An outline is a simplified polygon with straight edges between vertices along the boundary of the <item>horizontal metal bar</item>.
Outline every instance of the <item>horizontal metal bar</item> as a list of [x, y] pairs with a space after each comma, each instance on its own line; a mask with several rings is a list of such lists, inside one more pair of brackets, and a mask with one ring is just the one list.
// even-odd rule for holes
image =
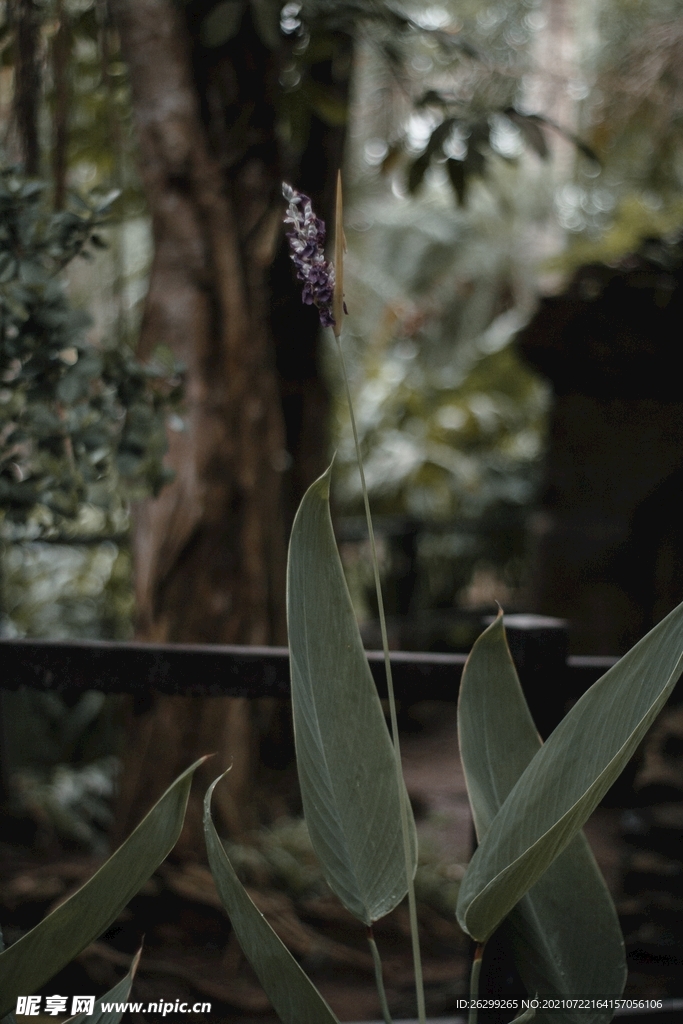
[[[108, 693], [144, 694], [154, 691], [170, 694], [259, 697], [288, 697], [290, 692], [288, 649], [276, 647], [128, 643], [101, 641], [12, 640], [0, 640], [0, 688], [13, 689], [23, 686], [45, 690], [74, 692], [96, 690]], [[391, 661], [397, 697], [401, 699], [456, 701], [466, 654], [391, 652]], [[567, 664], [566, 693], [577, 697], [614, 662], [616, 658], [569, 658]], [[367, 651], [367, 657], [381, 696], [386, 694], [382, 651]]]

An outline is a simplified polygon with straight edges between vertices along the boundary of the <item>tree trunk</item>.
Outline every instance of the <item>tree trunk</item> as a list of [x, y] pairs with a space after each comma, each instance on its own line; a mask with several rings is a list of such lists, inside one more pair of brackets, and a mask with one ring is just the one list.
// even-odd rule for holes
[[[284, 547], [280, 509], [284, 433], [267, 319], [266, 276], [277, 234], [275, 182], [264, 180], [270, 169], [262, 160], [245, 168], [244, 182], [225, 183], [218, 161], [210, 153], [194, 89], [186, 34], [177, 8], [166, 0], [120, 0], [115, 6], [133, 91], [142, 177], [152, 216], [155, 254], [140, 342], [140, 355], [148, 358], [159, 343], [169, 345], [186, 366], [186, 429], [170, 436], [170, 461], [177, 478], [159, 497], [138, 509], [135, 536], [137, 606], [141, 639], [266, 644], [284, 640], [282, 593]], [[119, 826], [125, 831], [195, 753], [219, 753], [202, 775], [202, 784], [234, 762], [229, 797], [218, 804], [225, 825], [235, 832], [245, 829], [251, 745], [247, 702], [223, 699], [161, 698], [152, 712], [137, 721], [122, 786]], [[192, 845], [198, 834], [198, 793], [189, 818], [186, 840]]]
[[[284, 607], [285, 525], [302, 490], [322, 466], [326, 399], [316, 368], [317, 323], [307, 319], [294, 357], [287, 348], [303, 307], [292, 308], [292, 275], [282, 249], [282, 171], [275, 130], [275, 96], [279, 71], [277, 56], [260, 41], [247, 12], [237, 36], [210, 57], [196, 49], [180, 8], [170, 0], [113, 0], [112, 5], [129, 69], [138, 141], [140, 171], [152, 218], [155, 252], [140, 342], [141, 357], [148, 358], [159, 343], [169, 346], [186, 367], [185, 429], [169, 435], [169, 462], [176, 474], [174, 482], [136, 510], [135, 540], [138, 637], [152, 641], [270, 644], [286, 641]], [[117, 839], [126, 833], [181, 769], [202, 754], [218, 754], [197, 774], [180, 853], [201, 857], [201, 797], [208, 781], [232, 764], [229, 782], [215, 793], [221, 824], [235, 835], [256, 824], [251, 792], [256, 744], [253, 710], [245, 699], [164, 697], [132, 716], [115, 829]], [[281, 395], [282, 382], [290, 419], [286, 426]], [[271, 303], [271, 285], [286, 296]], [[283, 488], [292, 453], [298, 457]], [[324, 161], [317, 171], [328, 177]]]
[[9, 21], [16, 33], [16, 43], [15, 72], [12, 119], [20, 159], [24, 166], [25, 173], [30, 176], [38, 175], [40, 168], [40, 155], [38, 135], [38, 116], [41, 88], [41, 80], [39, 56], [40, 30], [40, 10], [35, 0], [12, 0], [8, 8]]
[[57, 211], [63, 209], [66, 195], [69, 96], [69, 60], [71, 45], [71, 35], [68, 17], [63, 0], [57, 0], [55, 12], [58, 20], [58, 28], [54, 36], [52, 44], [53, 108], [52, 153], [52, 168], [54, 184], [54, 206]]

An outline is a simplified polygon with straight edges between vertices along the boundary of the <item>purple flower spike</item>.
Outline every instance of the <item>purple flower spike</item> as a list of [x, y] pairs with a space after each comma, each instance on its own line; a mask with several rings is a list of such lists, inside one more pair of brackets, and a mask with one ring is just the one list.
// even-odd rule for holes
[[324, 258], [325, 223], [314, 214], [310, 197], [293, 189], [290, 185], [283, 183], [282, 192], [289, 205], [285, 219], [285, 223], [293, 225], [293, 229], [287, 233], [291, 251], [291, 258], [295, 265], [298, 279], [304, 282], [302, 293], [302, 300], [305, 304], [317, 306], [321, 325], [325, 327], [335, 327], [335, 320], [332, 314], [332, 304], [335, 281], [335, 266]]

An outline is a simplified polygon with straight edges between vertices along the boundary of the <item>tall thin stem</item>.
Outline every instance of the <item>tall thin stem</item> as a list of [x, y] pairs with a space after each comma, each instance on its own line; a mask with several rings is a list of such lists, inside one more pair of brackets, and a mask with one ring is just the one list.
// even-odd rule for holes
[[[470, 980], [470, 1000], [474, 1000], [478, 999], [479, 979], [484, 948], [484, 944], [477, 944], [475, 951], [471, 969]], [[468, 1016], [468, 1024], [477, 1024], [478, 1010], [476, 1006], [471, 1004]]]
[[395, 758], [395, 766], [400, 802], [401, 823], [407, 882], [410, 925], [419, 1024], [426, 1024], [426, 1013], [415, 894], [413, 879], [413, 864], [405, 789], [403, 778], [397, 717], [385, 615], [374, 532], [357, 428], [346, 367], [339, 335], [335, 331], [359, 470], [369, 537], [380, 624], [390, 712], [391, 729]]
[[373, 959], [375, 974], [376, 985], [380, 1001], [383, 1018], [385, 1024], [393, 1024], [386, 997], [384, 986], [382, 965], [379, 953], [374, 937], [373, 929], [370, 925], [365, 932], [369, 943]]

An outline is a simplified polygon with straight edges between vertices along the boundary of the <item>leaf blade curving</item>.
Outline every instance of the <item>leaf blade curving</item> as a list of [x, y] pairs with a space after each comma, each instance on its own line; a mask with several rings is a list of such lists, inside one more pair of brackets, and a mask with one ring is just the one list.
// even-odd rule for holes
[[683, 667], [683, 604], [677, 607], [582, 696], [530, 762], [503, 803], [472, 860], [460, 887], [457, 917], [462, 927], [480, 942], [485, 941], [514, 906], [572, 840], [626, 764], [673, 689]]
[[274, 1008], [284, 1024], [339, 1024], [336, 1017], [318, 991], [251, 900], [235, 873], [211, 819], [211, 798], [215, 787], [223, 776], [219, 776], [208, 789], [204, 803], [204, 829], [209, 863], [220, 898], [233, 926], [241, 947], [255, 971]]
[[102, 1005], [113, 1003], [123, 1007], [128, 1000], [141, 955], [142, 948], [136, 954], [129, 970], [125, 977], [119, 981], [116, 985], [96, 1001], [92, 1014], [80, 1013], [66, 1020], [63, 1024], [119, 1024], [126, 1010], [117, 1008], [105, 1010]]
[[[578, 993], [620, 996], [626, 979], [624, 944], [614, 905], [583, 834], [578, 834], [510, 913], [503, 925], [521, 976], [529, 992], [546, 996], [570, 997]], [[460, 749], [478, 837], [482, 841], [510, 791], [540, 748], [541, 742], [530, 714], [506, 643], [502, 613], [477, 640], [465, 666], [459, 697], [458, 724]], [[612, 1012], [596, 1010], [593, 1014], [566, 1012], [551, 1015], [556, 1024], [607, 1024]]]
[[368, 925], [391, 911], [407, 893], [407, 884], [400, 816], [400, 799], [406, 801], [416, 864], [416, 841], [414, 823], [405, 791], [397, 785], [393, 747], [362, 644], [333, 533], [329, 509], [330, 469], [306, 491], [293, 525], [288, 562], [287, 601], [294, 727], [298, 769], [305, 815], [312, 842], [329, 884], [350, 912]]
[[112, 924], [122, 910], [173, 848], [180, 834], [194, 771], [206, 758], [202, 758], [183, 772], [166, 791], [133, 832], [92, 878], [19, 940], [0, 954], [0, 1018], [15, 1007], [17, 996], [35, 992]]

